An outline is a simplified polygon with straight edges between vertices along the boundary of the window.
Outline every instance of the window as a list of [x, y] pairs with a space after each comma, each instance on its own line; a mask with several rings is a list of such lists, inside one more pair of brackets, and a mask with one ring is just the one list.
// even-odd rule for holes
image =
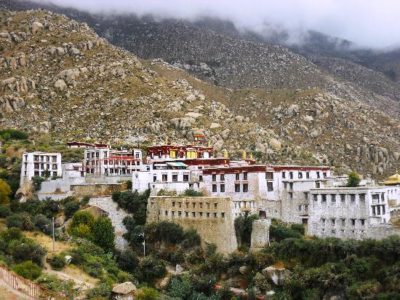
[[364, 226], [365, 226], [365, 219], [360, 219], [361, 225]]
[[243, 192], [248, 192], [248, 184], [243, 184]]
[[322, 194], [321, 197], [322, 195], [322, 202], [326, 202], [326, 194]]
[[235, 175], [235, 180], [239, 180], [239, 173], [238, 173], [236, 174]]
[[356, 219], [351, 219], [351, 222], [352, 226], [355, 226], [356, 222]]
[[322, 218], [321, 221], [322, 225], [324, 226], [326, 221], [325, 218]]
[[53, 171], [55, 169], [57, 169], [57, 164], [53, 164], [52, 167]]
[[273, 180], [273, 172], [266, 172], [266, 179], [269, 180]]
[[167, 178], [167, 174], [162, 174], [162, 181], [165, 182], [166, 182], [168, 177]]
[[270, 191], [268, 192], [273, 191], [273, 182], [267, 182], [267, 190]]
[[327, 173], [325, 172], [323, 172], [323, 177], [326, 178], [327, 177]]
[[293, 198], [293, 194], [294, 193], [290, 192], [287, 194], [289, 195], [289, 199], [292, 200]]
[[289, 189], [292, 190], [293, 190], [293, 182], [290, 182], [289, 185]]
[[240, 192], [240, 184], [235, 184], [235, 192]]
[[282, 172], [282, 178], [286, 178], [286, 172]]
[[[201, 175], [199, 175], [199, 181], [202, 182], [203, 180], [203, 176]], [[184, 182], [185, 180], [185, 174], [184, 176]], [[188, 176], [187, 174], [186, 176]]]
[[313, 194], [313, 199], [314, 201], [318, 201], [318, 195], [317, 194]]
[[192, 212], [192, 217], [195, 217], [195, 212]]
[[293, 172], [289, 172], [289, 178], [292, 179], [293, 179]]
[[306, 172], [306, 178], [309, 179], [310, 177], [310, 172]]
[[189, 212], [185, 212], [185, 217], [189, 217]]
[[183, 174], [183, 180], [184, 182], [188, 182], [189, 180], [189, 175], [187, 174]]
[[216, 174], [213, 174], [212, 177], [212, 181], [215, 182], [216, 180]]
[[214, 214], [213, 212], [214, 218], [217, 218], [217, 213], [215, 212]]
[[345, 194], [340, 194], [340, 198], [342, 203], [346, 202], [345, 201]]
[[222, 219], [223, 218], [225, 218], [225, 213], [223, 211], [221, 214]]
[[355, 194], [351, 194], [350, 197], [352, 203], [356, 202], [355, 201]]
[[333, 217], [331, 220], [331, 225], [334, 226], [336, 222], [336, 221]]
[[220, 192], [223, 193], [225, 192], [225, 184], [221, 184], [220, 187]]
[[303, 178], [303, 173], [302, 172], [298, 172], [298, 178], [301, 179]]
[[178, 180], [178, 175], [177, 174], [173, 174], [172, 176], [172, 180], [173, 182], [177, 182]]
[[343, 226], [343, 228], [346, 224], [346, 219], [342, 218], [341, 221], [341, 226]]
[[207, 219], [208, 218], [210, 217], [210, 213], [208, 211], [206, 214]]
[[315, 183], [316, 188], [320, 188], [320, 183], [321, 182], [317, 181]]
[[248, 178], [248, 174], [249, 173], [245, 172], [243, 174], [243, 180], [247, 180]]
[[364, 194], [360, 194], [359, 197], [361, 202], [365, 202], [365, 200], [366, 194], [362, 193]]
[[333, 194], [331, 196], [331, 202], [334, 203], [336, 202], [336, 196], [337, 195]]
[[221, 174], [220, 177], [220, 181], [224, 181], [225, 180], [224, 175], [225, 174]]
[[320, 178], [320, 172], [318, 170], [317, 172], [316, 175], [317, 173], [317, 178]]
[[215, 192], [213, 193], [217, 192], [217, 186], [218, 185], [214, 184], [212, 186], [212, 192]]
[[214, 208], [217, 209], [218, 203], [214, 203]]

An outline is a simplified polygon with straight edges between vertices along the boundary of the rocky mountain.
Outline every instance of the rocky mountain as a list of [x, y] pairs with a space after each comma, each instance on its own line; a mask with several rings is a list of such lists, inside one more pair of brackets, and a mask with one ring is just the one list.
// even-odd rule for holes
[[[62, 142], [72, 139], [147, 145], [166, 141], [185, 142], [191, 141], [194, 132], [202, 130], [219, 153], [225, 148], [233, 155], [240, 155], [242, 149], [251, 152], [259, 159], [267, 162], [329, 164], [344, 172], [350, 168], [379, 177], [393, 172], [399, 162], [399, 129], [398, 120], [369, 105], [364, 101], [337, 96], [320, 84], [316, 77], [331, 79], [303, 57], [299, 56], [280, 46], [270, 46], [274, 54], [282, 53], [281, 63], [273, 58], [278, 74], [280, 63], [283, 69], [296, 65], [309, 66], [310, 77], [304, 76], [307, 67], [297, 75], [304, 77], [304, 83], [287, 87], [276, 82], [275, 88], [228, 88], [192, 77], [184, 65], [172, 65], [160, 59], [142, 60], [127, 51], [112, 45], [98, 35], [87, 25], [49, 11], [37, 10], [15, 12], [4, 10], [0, 12], [0, 127], [17, 127], [30, 132], [33, 137], [48, 135], [54, 140]], [[249, 53], [254, 50], [247, 44]], [[210, 49], [219, 50], [210, 45]]]
[[400, 85], [396, 81], [400, 57], [395, 50], [390, 53], [378, 53], [367, 50], [356, 50], [351, 42], [332, 37], [313, 31], [305, 32], [301, 38], [301, 43], [290, 44], [289, 33], [283, 29], [265, 25], [265, 32], [256, 32], [236, 28], [232, 22], [210, 18], [205, 18], [193, 21], [170, 19], [161, 20], [148, 16], [140, 18], [132, 14], [120, 15], [100, 15], [92, 14], [70, 8], [63, 8], [47, 4], [38, 4], [23, 0], [11, 1], [7, 6], [16, 9], [40, 7], [63, 13], [76, 20], [87, 22], [98, 34], [114, 44], [124, 48], [145, 59], [161, 58], [171, 64], [183, 68], [200, 79], [229, 88], [297, 89], [320, 88], [337, 96], [351, 100], [360, 100], [381, 110], [385, 113], [398, 117], [400, 113]]

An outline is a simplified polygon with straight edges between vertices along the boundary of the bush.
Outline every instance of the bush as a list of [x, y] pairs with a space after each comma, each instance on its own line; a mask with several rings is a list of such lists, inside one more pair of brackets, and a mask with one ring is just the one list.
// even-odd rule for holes
[[52, 232], [52, 225], [50, 219], [48, 219], [45, 215], [41, 214], [39, 214], [34, 217], [34, 223], [35, 227], [46, 234], [50, 235]]
[[84, 196], [81, 200], [80, 202], [81, 206], [86, 206], [89, 202], [90, 201], [90, 197], [88, 196]]
[[254, 215], [247, 215], [247, 214], [244, 216], [240, 216], [236, 218], [234, 222], [236, 236], [238, 241], [238, 245], [250, 247], [251, 240], [252, 224], [254, 220], [258, 219], [258, 215], [252, 214]]
[[11, 213], [10, 207], [5, 205], [0, 205], [0, 218], [4, 218], [8, 217]]
[[140, 288], [137, 293], [137, 300], [155, 300], [159, 299], [159, 295], [158, 291], [152, 288], [148, 287], [142, 287], [144, 288]]
[[203, 192], [192, 190], [194, 189], [186, 189], [183, 194], [184, 196], [193, 197], [199, 197], [204, 196]]
[[64, 213], [67, 218], [71, 218], [75, 213], [76, 212], [79, 210], [80, 206], [79, 202], [75, 200], [73, 201], [67, 202], [64, 207]]
[[9, 245], [7, 250], [9, 254], [13, 257], [16, 262], [22, 262], [26, 260], [30, 260], [40, 266], [42, 266], [44, 257], [46, 253], [46, 250], [32, 240], [24, 238], [18, 240], [12, 240]]
[[106, 283], [103, 282], [99, 284], [94, 288], [88, 291], [86, 295], [87, 299], [109, 299], [111, 295], [112, 287], [107, 283]]
[[34, 226], [32, 221], [30, 215], [26, 213], [22, 213], [18, 214], [14, 214], [7, 217], [6, 222], [8, 228], [12, 228], [13, 227], [18, 228], [24, 230], [33, 230]]
[[353, 171], [349, 173], [348, 176], [347, 186], [350, 187], [357, 187], [359, 184], [361, 180], [361, 179], [358, 173], [354, 171]]
[[18, 264], [13, 267], [13, 271], [17, 273], [19, 275], [30, 280], [34, 280], [38, 278], [42, 273], [42, 269], [36, 264], [31, 261], [25, 261], [19, 264]]
[[110, 252], [114, 251], [115, 244], [114, 240], [115, 240], [114, 226], [113, 228], [111, 221], [108, 217], [100, 217], [95, 220], [95, 221], [92, 228], [92, 234], [93, 242], [104, 249], [106, 252]]
[[0, 136], [5, 140], [11, 140], [9, 139], [18, 140], [27, 140], [29, 136], [28, 135], [28, 134], [22, 131], [14, 129], [3, 129], [5, 130], [0, 130]]
[[137, 254], [132, 250], [131, 249], [127, 249], [119, 254], [117, 258], [117, 261], [120, 268], [125, 271], [132, 273], [134, 273], [139, 265], [139, 261], [137, 257]]
[[153, 256], [146, 256], [140, 263], [140, 267], [143, 278], [145, 281], [150, 283], [154, 281], [154, 280], [162, 277], [166, 274], [166, 270], [165, 263], [162, 261]]
[[66, 263], [64, 257], [61, 255], [57, 255], [48, 260], [51, 267], [55, 270], [60, 270], [64, 268]]
[[300, 232], [304, 232], [304, 228], [300, 227], [296, 225], [292, 225], [290, 226], [284, 223], [279, 221], [273, 220], [272, 224], [270, 228], [270, 236], [271, 240], [274, 240], [278, 242], [289, 238], [300, 238], [303, 236]]
[[39, 191], [41, 189], [41, 185], [44, 180], [45, 182], [45, 179], [39, 176], [35, 176], [31, 178], [32, 183], [34, 190], [35, 191]]
[[2, 179], [0, 179], [0, 204], [8, 204], [10, 199], [9, 198], [10, 195], [12, 191], [11, 188], [7, 182]]

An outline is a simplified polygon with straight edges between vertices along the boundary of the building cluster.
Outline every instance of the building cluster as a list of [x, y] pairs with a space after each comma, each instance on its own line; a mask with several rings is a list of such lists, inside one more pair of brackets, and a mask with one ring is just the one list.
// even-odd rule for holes
[[50, 180], [44, 183], [41, 191], [46, 196], [59, 193], [71, 193], [73, 184], [117, 183], [127, 179], [131, 180], [133, 191], [143, 192], [149, 189], [151, 193], [148, 212], [150, 220], [169, 220], [185, 225], [199, 224], [199, 228], [212, 224], [232, 223], [237, 216], [248, 214], [257, 214], [262, 218], [276, 218], [285, 222], [305, 224], [308, 234], [323, 237], [353, 238], [357, 239], [370, 238], [380, 238], [397, 232], [396, 227], [392, 225], [392, 219], [400, 214], [400, 175], [394, 175], [380, 185], [371, 180], [362, 180], [358, 187], [346, 187], [347, 176], [334, 176], [329, 166], [271, 165], [258, 163], [244, 152], [241, 160], [231, 160], [226, 150], [221, 157], [215, 157], [213, 148], [196, 141], [193, 145], [161, 145], [149, 147], [145, 157], [140, 149], [126, 150], [116, 150], [102, 144], [87, 144], [74, 142], [69, 144], [70, 147], [85, 148], [82, 163], [61, 164], [61, 154], [36, 152], [24, 154], [21, 172], [21, 184], [35, 176], [55, 177], [54, 183]]

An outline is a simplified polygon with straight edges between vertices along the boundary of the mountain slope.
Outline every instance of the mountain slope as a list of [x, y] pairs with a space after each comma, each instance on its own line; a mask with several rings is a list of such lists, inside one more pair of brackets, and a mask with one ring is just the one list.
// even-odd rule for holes
[[400, 145], [398, 122], [362, 102], [338, 97], [319, 88], [298, 90], [286, 89], [270, 90], [251, 88], [233, 90], [202, 81], [191, 76], [183, 70], [160, 60], [144, 61], [98, 37], [87, 25], [47, 11], [25, 11], [17, 12], [1, 11], [0, 16], [0, 40], [2, 48], [0, 58], [0, 127], [16, 127], [30, 132], [33, 138], [46, 135], [57, 141], [64, 142], [71, 139], [92, 140], [116, 143], [147, 144], [164, 142], [167, 138], [171, 141], [184, 143], [192, 141], [192, 133], [202, 130], [219, 153], [226, 147], [234, 156], [240, 155], [242, 149], [252, 152], [259, 159], [273, 163], [299, 163], [330, 164], [342, 171], [352, 168], [378, 177], [392, 172], [399, 162], [400, 155], [397, 151]]

